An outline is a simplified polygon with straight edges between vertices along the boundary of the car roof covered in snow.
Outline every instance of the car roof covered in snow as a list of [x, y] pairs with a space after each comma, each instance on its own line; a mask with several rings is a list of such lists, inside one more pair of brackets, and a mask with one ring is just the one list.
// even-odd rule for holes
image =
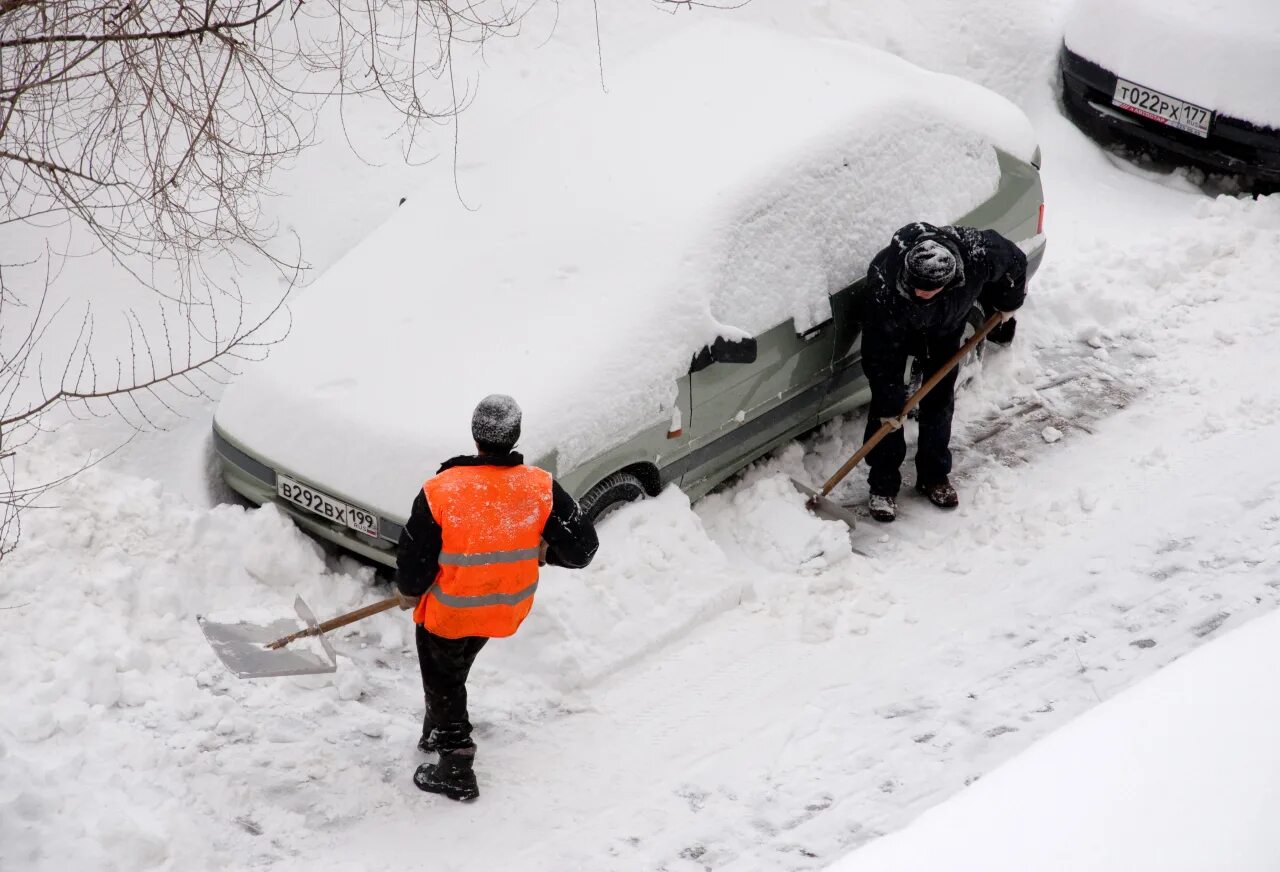
[[1280, 129], [1280, 3], [1275, 0], [1079, 0], [1069, 15], [1064, 37], [1066, 46], [1075, 53], [1132, 82], [1258, 125]]
[[1029, 160], [1036, 142], [1025, 116], [1003, 97], [956, 78], [927, 72], [891, 55], [844, 43], [803, 39], [748, 26], [719, 24], [694, 28], [608, 72], [606, 90], [590, 87], [536, 110], [492, 149], [463, 155], [455, 177], [445, 166], [388, 221], [296, 298], [292, 335], [226, 392], [216, 416], [224, 432], [259, 455], [384, 514], [404, 516], [421, 481], [446, 456], [469, 450], [473, 405], [492, 392], [512, 395], [524, 409], [522, 448], [532, 460], [555, 452], [565, 469], [668, 414], [694, 351], [717, 337], [757, 332], [793, 318], [800, 330], [831, 316], [827, 295], [855, 281], [895, 229], [911, 220], [945, 222], [963, 215], [995, 193], [1000, 174], [994, 147]]

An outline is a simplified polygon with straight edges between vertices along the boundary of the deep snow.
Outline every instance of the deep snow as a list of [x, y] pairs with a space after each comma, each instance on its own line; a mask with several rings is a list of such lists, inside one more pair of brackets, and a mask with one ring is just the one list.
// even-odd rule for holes
[[[816, 868], [909, 821], [1048, 733], [1205, 641], [1275, 607], [1280, 472], [1264, 449], [1280, 440], [1280, 408], [1269, 378], [1280, 317], [1270, 287], [1280, 265], [1280, 203], [1208, 198], [1184, 176], [1144, 173], [1097, 150], [1055, 111], [1050, 83], [1063, 6], [982, 2], [957, 21], [948, 0], [866, 7], [817, 1], [755, 4], [736, 13], [803, 32], [857, 38], [993, 86], [1030, 110], [1043, 144], [1052, 246], [1009, 351], [991, 353], [959, 403], [956, 476], [965, 503], [950, 516], [908, 499], [895, 526], [859, 528], [855, 555], [842, 528], [805, 515], [783, 473], [821, 480], [856, 446], [862, 422], [842, 422], [778, 455], [691, 509], [676, 491], [621, 512], [604, 523], [598, 563], [580, 574], [550, 570], [522, 634], [485, 649], [471, 682], [482, 798], [470, 807], [422, 796], [409, 782], [420, 712], [410, 624], [402, 613], [383, 614], [336, 636], [342, 666], [334, 676], [244, 683], [225, 674], [199, 634], [194, 615], [256, 619], [286, 616], [297, 591], [324, 617], [383, 595], [363, 566], [326, 557], [277, 511], [208, 505], [206, 406], [173, 433], [147, 434], [56, 494], [57, 508], [30, 514], [22, 548], [4, 563], [0, 610], [0, 869], [442, 868], [745, 869]], [[560, 36], [537, 53], [513, 44], [490, 78], [522, 93], [597, 74], [590, 20], [566, 12]], [[638, 45], [682, 19], [602, 7], [607, 75], [615, 44]], [[102, 423], [53, 433], [29, 463], [56, 473], [105, 443]], [[482, 99], [462, 142], [488, 129]], [[330, 192], [359, 201], [362, 175]], [[866, 490], [856, 473], [840, 492], [857, 501]], [[294, 178], [331, 171], [320, 154]], [[297, 200], [298, 222], [316, 220]]]

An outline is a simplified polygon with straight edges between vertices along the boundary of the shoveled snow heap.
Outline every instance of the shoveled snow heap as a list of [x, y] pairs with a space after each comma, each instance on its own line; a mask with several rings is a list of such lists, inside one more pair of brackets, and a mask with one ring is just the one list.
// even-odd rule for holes
[[724, 25], [693, 29], [609, 74], [608, 92], [587, 91], [544, 108], [506, 138], [507, 147], [480, 159], [467, 153], [455, 179], [444, 166], [435, 184], [411, 196], [397, 216], [331, 269], [298, 301], [292, 336], [227, 392], [216, 418], [223, 431], [267, 460], [390, 517], [403, 516], [425, 471], [468, 445], [467, 423], [478, 399], [496, 390], [514, 396], [525, 410], [522, 449], [533, 460], [558, 452], [562, 469], [668, 415], [691, 354], [717, 336], [760, 331], [794, 318], [800, 331], [830, 316], [827, 294], [857, 279], [888, 232], [910, 220], [949, 222], [992, 195], [1000, 177], [993, 145], [1026, 160], [1036, 148], [1030, 124], [1015, 106], [979, 86], [919, 69], [875, 50]]
[[1264, 126], [1280, 129], [1280, 50], [1280, 4], [1271, 0], [1080, 0], [1066, 23], [1065, 43], [1071, 51], [1108, 69], [1120, 77], [1218, 112]]

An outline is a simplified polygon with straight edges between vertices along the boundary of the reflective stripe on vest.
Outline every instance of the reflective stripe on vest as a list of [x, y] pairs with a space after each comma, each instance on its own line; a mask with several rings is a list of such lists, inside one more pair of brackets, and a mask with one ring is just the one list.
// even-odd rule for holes
[[415, 612], [414, 619], [432, 633], [445, 638], [500, 637], [513, 635], [530, 611], [538, 583], [541, 536], [552, 509], [552, 475], [536, 467], [462, 466], [449, 468], [426, 483], [423, 489], [429, 508], [442, 533], [437, 575]]
[[513, 606], [533, 597], [539, 583], [535, 581], [532, 585], [514, 593], [506, 594], [501, 593], [471, 596], [456, 596], [444, 593], [440, 590], [438, 585], [433, 585], [428, 591], [427, 596], [433, 596], [441, 603], [452, 608], [472, 608], [497, 605], [504, 605]]
[[489, 565], [514, 563], [539, 558], [540, 548], [525, 549], [467, 554], [443, 552], [439, 555], [438, 561], [439, 565], [461, 566], [470, 567]]

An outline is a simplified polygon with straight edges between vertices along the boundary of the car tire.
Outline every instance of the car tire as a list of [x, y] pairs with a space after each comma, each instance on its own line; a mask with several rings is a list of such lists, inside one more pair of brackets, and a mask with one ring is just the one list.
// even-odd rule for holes
[[584, 516], [594, 524], [612, 512], [628, 503], [644, 499], [649, 495], [640, 478], [630, 472], [619, 472], [610, 476], [593, 487], [584, 495], [579, 504]]

